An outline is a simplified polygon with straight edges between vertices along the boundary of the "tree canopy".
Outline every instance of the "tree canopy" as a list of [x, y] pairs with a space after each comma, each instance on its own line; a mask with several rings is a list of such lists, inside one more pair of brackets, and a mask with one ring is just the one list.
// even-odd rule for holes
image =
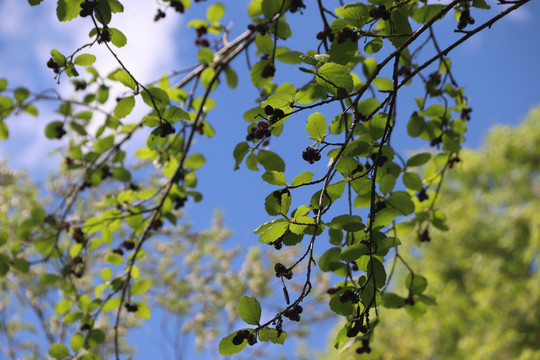
[[[56, 82], [70, 87], [41, 91], [0, 79], [0, 139], [9, 139], [11, 119], [21, 113], [39, 117], [42, 103], [54, 103], [57, 119], [48, 121], [43, 136], [57, 144], [62, 166], [49, 182], [46, 197], [22, 176], [6, 169], [2, 174], [2, 197], [0, 241], [0, 280], [5, 290], [1, 321], [7, 357], [78, 359], [127, 358], [133, 351], [126, 340], [128, 332], [150, 318], [153, 310], [165, 311], [186, 320], [183, 330], [194, 333], [198, 344], [228, 357], [261, 342], [280, 344], [297, 335], [296, 323], [318, 318], [310, 302], [325, 302], [333, 317], [345, 320], [333, 343], [338, 350], [359, 342], [361, 352], [370, 352], [384, 313], [401, 309], [416, 318], [437, 301], [428, 287], [432, 280], [414, 260], [414, 255], [397, 254], [407, 235], [414, 234], [418, 244], [431, 242], [435, 229], [447, 230], [452, 207], [443, 208], [442, 183], [462, 161], [462, 147], [472, 112], [465, 89], [452, 70], [451, 51], [529, 2], [525, 0], [501, 0], [493, 8], [483, 0], [454, 0], [443, 3], [413, 0], [340, 1], [330, 5], [299, 0], [251, 0], [247, 7], [248, 29], [233, 38], [225, 20], [227, 4], [212, 1], [166, 0], [157, 2], [154, 22], [169, 21], [173, 15], [187, 16], [201, 4], [205, 18], [190, 18], [186, 25], [194, 30], [197, 64], [154, 79], [142, 79], [117, 52], [135, 38], [116, 27], [114, 18], [134, 5], [118, 0], [57, 0], [56, 17], [61, 22], [76, 21], [88, 28], [89, 40], [71, 49], [52, 48], [46, 65]], [[198, 139], [211, 141], [215, 134], [214, 123], [224, 115], [213, 112], [219, 92], [224, 92], [245, 109], [244, 122], [230, 122], [240, 135], [232, 139], [231, 170], [261, 171], [259, 184], [272, 187], [262, 205], [268, 217], [263, 224], [254, 224], [254, 234], [266, 248], [245, 252], [222, 245], [228, 233], [218, 215], [213, 229], [193, 231], [183, 223], [182, 208], [203, 199], [205, 189], [199, 186], [200, 170], [206, 165], [205, 148], [195, 146]], [[397, 148], [391, 139], [409, 136], [429, 148], [408, 156]], [[233, 92], [246, 74], [254, 88], [254, 105], [235, 97]], [[303, 37], [300, 19], [308, 7], [317, 10], [311, 24], [319, 25], [308, 41]], [[118, 67], [108, 74], [99, 69], [95, 48], [103, 48]], [[471, 282], [484, 281], [485, 269], [456, 271], [449, 262], [446, 277], [477, 275]], [[398, 259], [407, 269], [401, 288], [394, 286], [393, 259]], [[500, 271], [521, 272], [525, 263], [502, 262]], [[477, 251], [461, 247], [456, 256], [482, 259]], [[502, 237], [493, 254], [504, 255], [509, 237]], [[458, 207], [462, 196], [448, 191], [449, 205]], [[438, 31], [456, 35], [449, 43], [439, 41]], [[477, 225], [491, 235], [497, 228], [480, 220]], [[493, 211], [488, 198], [476, 201], [482, 210]], [[25, 340], [26, 331], [44, 334], [41, 340]], [[495, 173], [483, 185], [492, 197]], [[475, 171], [468, 169], [463, 177], [476, 184]], [[453, 19], [451, 27], [436, 28], [443, 18]], [[450, 190], [464, 191], [458, 182], [450, 182]], [[42, 0], [28, 0], [29, 6], [43, 6]], [[260, 301], [268, 296], [273, 307], [264, 307]], [[410, 112], [397, 111], [408, 100]], [[283, 151], [281, 140], [296, 146]], [[478, 22], [474, 19], [478, 13], [488, 14]], [[213, 175], [219, 187], [219, 172]]]
[[[456, 168], [449, 176], [442, 194], [447, 202], [442, 207], [448, 217], [450, 231], [433, 233], [433, 241], [423, 248], [421, 256], [409, 263], [415, 270], [425, 274], [429, 284], [429, 293], [436, 294], [437, 306], [427, 309], [422, 305], [412, 317], [399, 311], [389, 312], [381, 316], [373, 346], [373, 352], [365, 358], [390, 359], [430, 358], [459, 359], [536, 359], [540, 354], [539, 342], [540, 326], [538, 322], [540, 297], [538, 287], [540, 283], [539, 260], [540, 236], [538, 162], [538, 146], [540, 142], [540, 108], [535, 108], [523, 123], [516, 127], [500, 126], [491, 130], [484, 146], [479, 150], [467, 150], [462, 152], [463, 165]], [[357, 349], [353, 346], [345, 353], [328, 355], [329, 359], [349, 358]], [[410, 242], [400, 249], [401, 256], [414, 251]], [[403, 268], [398, 265], [397, 273], [404, 274]]]

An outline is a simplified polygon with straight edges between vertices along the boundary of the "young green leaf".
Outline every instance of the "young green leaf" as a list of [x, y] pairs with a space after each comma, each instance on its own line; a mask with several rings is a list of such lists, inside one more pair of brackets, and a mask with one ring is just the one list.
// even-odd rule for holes
[[326, 133], [327, 125], [325, 117], [321, 113], [317, 112], [310, 115], [307, 121], [306, 126], [306, 131], [314, 138], [320, 140], [324, 139]]
[[259, 301], [255, 298], [244, 295], [240, 300], [238, 306], [238, 313], [242, 318], [245, 323], [252, 325], [258, 325], [261, 317], [261, 307]]

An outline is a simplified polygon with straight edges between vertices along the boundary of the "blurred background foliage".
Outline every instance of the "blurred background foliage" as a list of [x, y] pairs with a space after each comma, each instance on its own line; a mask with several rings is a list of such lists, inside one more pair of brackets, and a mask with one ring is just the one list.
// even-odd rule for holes
[[[399, 251], [402, 255], [409, 252], [408, 262], [413, 270], [424, 275], [428, 281], [427, 293], [436, 297], [437, 305], [428, 307], [418, 322], [405, 312], [388, 310], [381, 315], [370, 354], [357, 355], [356, 349], [362, 346], [355, 342], [342, 353], [332, 352], [334, 338], [330, 339], [329, 352], [319, 359], [502, 359], [516, 359], [525, 360], [540, 359], [540, 275], [539, 271], [540, 243], [540, 108], [535, 108], [520, 126], [496, 126], [490, 131], [482, 148], [478, 150], [465, 150], [460, 156], [462, 160], [448, 175], [443, 188], [444, 204], [440, 205], [448, 218], [449, 231], [445, 232], [430, 228], [431, 241], [425, 244], [420, 251], [412, 245], [419, 240], [409, 236]], [[404, 277], [408, 271], [398, 261], [395, 277]], [[404, 290], [398, 287], [389, 289], [405, 296]], [[399, 279], [393, 284], [403, 284]]]

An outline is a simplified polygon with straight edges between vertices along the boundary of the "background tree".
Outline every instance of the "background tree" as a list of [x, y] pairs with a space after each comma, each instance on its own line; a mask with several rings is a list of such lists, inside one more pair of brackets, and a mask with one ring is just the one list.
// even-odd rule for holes
[[[471, 112], [465, 92], [452, 72], [449, 52], [529, 1], [501, 1], [487, 19], [476, 25], [473, 13], [491, 10], [484, 0], [455, 0], [443, 5], [419, 1], [372, 0], [367, 3], [348, 2], [331, 9], [319, 1], [310, 5], [319, 11], [320, 27], [312, 49], [299, 51], [290, 17], [301, 16], [307, 4], [296, 0], [254, 0], [248, 5], [249, 30], [229, 40], [230, 29], [222, 25], [226, 5], [216, 2], [208, 4], [204, 19], [192, 19], [187, 26], [195, 28], [198, 66], [164, 76], [154, 82], [143, 81], [118, 57], [116, 49], [125, 46], [128, 37], [113, 26], [115, 17], [125, 9], [119, 0], [58, 0], [56, 12], [60, 21], [82, 20], [89, 28], [90, 41], [69, 52], [52, 49], [47, 65], [59, 83], [70, 77], [76, 95], [67, 96], [58, 91], [33, 92], [24, 87], [8, 88], [6, 80], [0, 80], [0, 138], [9, 137], [8, 116], [22, 112], [38, 116], [38, 101], [56, 102], [59, 119], [51, 122], [45, 128], [46, 138], [60, 141], [66, 176], [58, 188], [59, 201], [49, 204], [39, 201], [30, 204], [29, 216], [5, 233], [0, 264], [8, 284], [22, 273], [27, 288], [42, 274], [47, 274], [41, 284], [60, 294], [50, 299], [61, 331], [48, 337], [51, 358], [99, 359], [113, 352], [116, 359], [128, 351], [122, 340], [136, 318], [144, 320], [151, 316], [152, 292], [159, 291], [158, 304], [175, 312], [185, 311], [163, 293], [169, 289], [179, 296], [185, 291], [172, 271], [161, 279], [157, 276], [182, 252], [192, 273], [187, 278], [199, 277], [203, 299], [186, 304], [190, 312], [198, 305], [215, 321], [222, 305], [229, 311], [236, 309], [245, 324], [220, 341], [219, 353], [230, 356], [259, 341], [283, 344], [295, 323], [305, 320], [305, 306], [315, 292], [327, 289], [330, 310], [347, 319], [336, 339], [339, 348], [358, 338], [369, 344], [382, 306], [393, 308], [408, 303], [407, 311], [417, 313], [434, 298], [423, 294], [428, 280], [409, 266], [405, 297], [387, 292], [393, 274], [384, 261], [401, 243], [400, 236], [414, 228], [422, 242], [430, 240], [429, 229], [446, 227], [446, 217], [439, 207], [441, 181], [460, 159], [459, 155]], [[191, 247], [188, 232], [179, 234], [187, 243], [176, 246], [174, 230], [186, 201], [200, 202], [204, 195], [198, 187], [198, 171], [206, 162], [205, 156], [194, 148], [196, 138], [214, 137], [212, 123], [213, 96], [221, 81], [234, 89], [239, 79], [230, 64], [239, 54], [246, 54], [251, 83], [258, 89], [257, 106], [247, 110], [245, 138], [234, 147], [235, 168], [264, 169], [261, 180], [275, 187], [263, 203], [269, 218], [254, 231], [260, 241], [279, 251], [291, 247], [294, 258], [281, 254], [279, 260], [270, 259], [272, 270], [250, 286], [234, 283], [235, 274], [221, 274], [232, 255], [219, 249], [220, 227], [200, 236]], [[403, 121], [410, 136], [425, 141], [435, 150], [406, 158], [390, 141]], [[268, 277], [276, 277], [282, 294], [282, 307], [263, 316], [259, 299], [235, 293], [247, 289], [250, 295], [264, 295]], [[278, 148], [268, 148], [282, 136], [302, 145], [294, 152], [312, 166], [308, 172], [298, 167], [285, 171], [289, 158]], [[420, 84], [411, 115], [398, 113], [398, 95], [415, 80]], [[435, 23], [450, 14], [456, 21], [452, 30], [460, 36], [441, 46], [435, 33]], [[98, 46], [104, 48], [119, 66], [108, 75], [93, 66], [97, 57], [88, 51]], [[160, 2], [154, 20], [160, 21], [172, 12], [186, 13], [192, 4], [189, 0]], [[297, 131], [286, 130], [292, 119], [301, 119], [310, 142], [297, 142]], [[334, 274], [331, 287], [315, 276], [315, 268]], [[280, 81], [279, 75], [294, 71], [296, 82]], [[413, 218], [407, 226], [397, 225], [396, 218], [409, 215]], [[146, 115], [134, 116], [135, 104], [146, 105]], [[422, 177], [414, 169], [425, 165]], [[215, 332], [199, 331], [211, 339]], [[326, 166], [320, 161], [324, 155], [330, 159]], [[30, 5], [39, 5], [42, 0], [29, 0]], [[203, 256], [211, 252], [213, 259], [205, 261]], [[167, 257], [152, 264], [165, 252]], [[208, 286], [204, 279], [216, 280]]]
[[[426, 310], [422, 307], [410, 312], [409, 316], [401, 311], [390, 311], [381, 316], [372, 350], [365, 358], [382, 359], [438, 358], [451, 359], [537, 359], [540, 355], [539, 293], [540, 275], [538, 270], [540, 241], [538, 158], [538, 146], [540, 142], [540, 109], [536, 108], [518, 127], [499, 126], [492, 129], [482, 149], [462, 151], [463, 164], [449, 174], [442, 195], [448, 202], [440, 207], [447, 213], [449, 232], [436, 231], [432, 236], [433, 240], [423, 246], [421, 254], [411, 257], [410, 266], [425, 275], [429, 284], [428, 293], [436, 294], [437, 305]], [[347, 359], [356, 357], [356, 349], [362, 347], [358, 342], [342, 353], [333, 352], [327, 355], [328, 359]], [[409, 237], [399, 252], [400, 256], [419, 251], [413, 247], [413, 237]], [[407, 270], [398, 259], [396, 270], [404, 281]], [[399, 294], [402, 290], [397, 280], [395, 290]]]

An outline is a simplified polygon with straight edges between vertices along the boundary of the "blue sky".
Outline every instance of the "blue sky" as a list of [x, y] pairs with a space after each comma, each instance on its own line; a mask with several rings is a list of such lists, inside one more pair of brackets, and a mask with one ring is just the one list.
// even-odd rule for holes
[[[540, 55], [540, 23], [536, 17], [540, 12], [540, 2], [532, 1], [527, 5], [478, 35], [451, 53], [452, 70], [459, 84], [465, 87], [473, 110], [465, 145], [475, 148], [479, 147], [487, 130], [498, 123], [515, 124], [524, 118], [530, 109], [540, 104], [540, 71], [537, 66]], [[260, 181], [261, 172], [250, 172], [244, 167], [233, 173], [232, 149], [246, 136], [243, 112], [254, 106], [257, 92], [249, 80], [249, 74], [240, 71], [246, 64], [243, 56], [231, 64], [239, 73], [239, 88], [230, 92], [223, 83], [214, 96], [218, 106], [208, 119], [216, 131], [214, 139], [199, 139], [193, 151], [203, 152], [208, 162], [198, 173], [199, 187], [204, 193], [204, 201], [198, 204], [188, 203], [186, 210], [187, 219], [199, 230], [210, 225], [214, 210], [219, 209], [224, 213], [226, 225], [235, 231], [230, 242], [244, 246], [258, 244], [252, 230], [268, 219], [263, 207], [264, 197], [274, 189]], [[53, 78], [53, 73], [46, 66], [52, 47], [68, 54], [86, 41], [91, 25], [85, 19], [77, 19], [69, 23], [57, 23], [55, 16], [55, 2], [48, 0], [38, 7], [31, 8], [23, 0], [0, 0], [0, 13], [7, 14], [0, 23], [0, 78], [7, 77], [11, 87], [23, 85], [38, 91], [54, 87], [68, 95], [70, 87], [66, 79], [58, 86]], [[125, 1], [126, 12], [113, 18], [113, 26], [122, 30], [128, 36], [128, 44], [117, 53], [140, 82], [150, 82], [161, 75], [194, 64], [196, 53], [193, 46], [194, 30], [185, 28], [188, 18], [204, 18], [204, 8], [210, 1], [194, 5], [193, 9], [184, 17], [169, 11], [166, 20], [156, 23], [152, 21], [157, 2], [144, 0]], [[38, 181], [45, 180], [47, 172], [54, 171], [60, 161], [59, 157], [45, 155], [59, 144], [44, 140], [43, 129], [46, 123], [55, 119], [50, 106], [40, 106], [42, 116], [36, 119], [23, 116], [9, 118], [10, 139], [0, 144], [0, 158], [8, 158], [9, 167], [26, 170]], [[271, 140], [270, 149], [281, 154], [297, 154], [287, 159], [287, 177], [312, 168], [301, 159], [301, 150], [310, 145], [309, 139], [284, 137]], [[316, 10], [311, 1], [306, 1], [308, 7], [303, 14], [290, 15], [293, 33], [310, 40], [289, 44], [290, 49], [307, 50], [314, 36], [322, 27], [317, 20]], [[247, 23], [245, 14], [248, 0], [226, 2], [227, 10], [223, 23], [234, 20], [230, 38], [234, 37], [245, 30]], [[461, 36], [452, 32], [455, 25], [452, 19], [445, 19], [435, 27], [442, 48]], [[403, 131], [408, 117], [413, 110], [413, 99], [417, 94], [410, 91], [399, 104], [403, 119], [398, 118], [396, 132]], [[117, 67], [110, 55], [94, 47], [90, 52], [98, 55], [98, 62], [94, 65], [105, 73]], [[417, 150], [427, 144], [409, 140], [407, 136], [394, 136], [393, 143], [400, 151]], [[305, 119], [303, 115], [288, 120], [284, 133], [296, 134], [304, 131]], [[307, 79], [290, 67], [291, 71], [278, 73], [276, 77], [278, 81], [286, 79], [300, 85]], [[494, 8], [490, 12], [472, 11], [477, 25], [498, 10], [494, 0], [487, 0]], [[340, 6], [338, 0], [327, 0], [328, 7]], [[143, 116], [145, 109], [137, 109], [136, 115]], [[317, 341], [324, 344], [325, 334], [319, 336]]]

